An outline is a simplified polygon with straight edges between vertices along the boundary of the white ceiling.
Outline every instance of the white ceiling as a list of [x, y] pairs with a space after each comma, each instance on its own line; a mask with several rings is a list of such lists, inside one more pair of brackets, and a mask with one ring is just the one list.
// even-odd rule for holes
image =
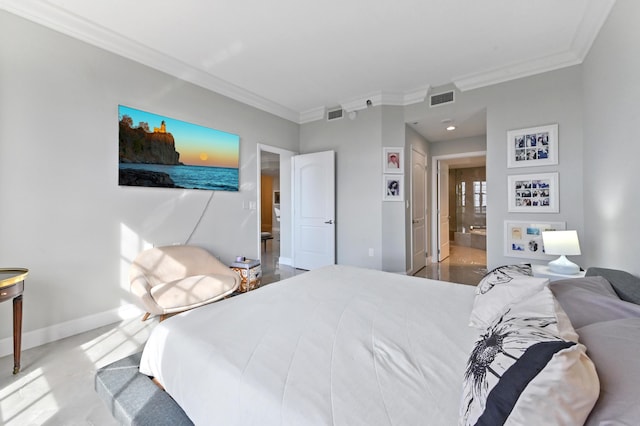
[[323, 118], [326, 108], [341, 106], [348, 111], [364, 109], [368, 98], [375, 105], [407, 105], [423, 101], [430, 88], [452, 83], [462, 91], [580, 63], [584, 58], [615, 0], [333, 0], [313, 1], [291, 0], [92, 0], [0, 0], [0, 7], [8, 11], [292, 121], [302, 123]]

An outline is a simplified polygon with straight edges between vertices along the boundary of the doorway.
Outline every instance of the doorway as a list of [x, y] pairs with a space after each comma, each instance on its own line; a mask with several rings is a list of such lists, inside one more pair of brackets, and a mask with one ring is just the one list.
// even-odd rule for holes
[[[292, 266], [291, 252], [291, 183], [291, 159], [296, 153], [287, 150], [258, 143], [257, 148], [257, 198], [258, 202], [257, 215], [257, 229], [256, 242], [264, 277], [268, 275], [278, 277], [282, 271], [281, 265]], [[265, 232], [271, 235], [264, 236]]]
[[[486, 151], [439, 156], [433, 157], [432, 196], [432, 238], [431, 243], [434, 248], [431, 260], [435, 263], [441, 262], [450, 257], [449, 261], [462, 264], [474, 262], [486, 265], [486, 240], [487, 236], [486, 221], [486, 202], [487, 198], [486, 177]], [[447, 253], [441, 253], [442, 247], [446, 247]]]
[[280, 155], [272, 152], [262, 151], [260, 158], [261, 165], [260, 170], [260, 224], [261, 246], [261, 265], [265, 274], [271, 273], [277, 268], [280, 255], [280, 234], [279, 215], [275, 214], [280, 211]]

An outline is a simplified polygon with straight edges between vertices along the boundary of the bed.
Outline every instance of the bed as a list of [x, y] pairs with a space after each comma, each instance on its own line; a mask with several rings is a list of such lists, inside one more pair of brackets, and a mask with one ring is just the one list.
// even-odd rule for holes
[[[159, 324], [148, 339], [140, 363], [140, 372], [157, 380], [196, 425], [418, 425], [482, 424], [479, 418], [487, 415], [489, 405], [478, 396], [496, 395], [507, 381], [493, 378], [480, 387], [473, 355], [486, 341], [492, 327], [513, 327], [526, 315], [513, 313], [521, 309], [529, 315], [516, 342], [523, 355], [515, 363], [525, 364], [523, 342], [546, 335], [545, 347], [558, 346], [554, 360], [569, 352], [571, 374], [563, 386], [584, 388], [575, 399], [557, 396], [569, 406], [569, 414], [562, 412], [557, 423], [585, 420], [598, 398], [600, 386], [594, 367], [555, 297], [538, 290], [551, 286], [531, 276], [530, 271], [497, 269], [488, 274], [484, 288], [455, 284], [353, 267], [335, 265], [311, 271], [223, 301], [180, 314]], [[557, 364], [530, 382], [510, 414], [512, 423], [517, 424], [519, 416], [532, 420], [531, 403], [538, 408], [540, 383], [557, 373]], [[532, 328], [530, 310], [545, 303], [542, 299], [551, 301], [539, 328]], [[490, 367], [511, 366], [516, 358], [494, 355], [495, 363]], [[547, 421], [546, 413], [535, 413], [535, 420]], [[625, 318], [637, 319], [632, 308]], [[518, 298], [521, 307], [511, 303]], [[624, 329], [634, 329], [633, 322]], [[560, 395], [568, 392], [559, 387]]]

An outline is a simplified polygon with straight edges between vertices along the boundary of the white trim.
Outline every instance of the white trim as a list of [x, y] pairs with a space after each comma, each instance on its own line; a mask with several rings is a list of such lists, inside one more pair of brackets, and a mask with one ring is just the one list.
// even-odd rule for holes
[[615, 3], [615, 0], [596, 0], [594, 1], [589, 1], [587, 7], [587, 11], [584, 15], [571, 46], [571, 50], [575, 52], [581, 59], [581, 63], [585, 59], [593, 43], [597, 37], [602, 27], [606, 21]]
[[435, 156], [432, 157], [432, 172], [431, 181], [432, 189], [431, 194], [432, 198], [431, 207], [429, 211], [431, 222], [431, 257], [433, 262], [438, 263], [438, 252], [439, 247], [438, 243], [439, 225], [438, 221], [439, 217], [436, 211], [438, 204], [438, 169], [439, 171], [438, 163], [439, 161], [457, 158], [478, 157], [482, 156], [486, 157], [487, 153], [486, 151], [477, 151], [472, 152]]
[[47, 2], [22, 0], [2, 0], [2, 8], [12, 13], [72, 37], [134, 61], [138, 62], [209, 90], [298, 124], [300, 120], [300, 113], [283, 106], [247, 90], [218, 78], [207, 72], [189, 65], [184, 62], [148, 47], [136, 41], [93, 23]]
[[[101, 327], [138, 316], [142, 316], [144, 312], [134, 304], [127, 304], [110, 310], [38, 329], [23, 333], [21, 348], [25, 350]], [[13, 336], [11, 336], [0, 340], [0, 357], [13, 354]]]
[[298, 124], [303, 124], [315, 121], [321, 120], [324, 118], [326, 111], [326, 107], [317, 107], [319, 108], [314, 108], [300, 113]]
[[535, 59], [519, 63], [515, 63], [508, 66], [467, 75], [454, 78], [453, 82], [460, 91], [466, 91], [514, 80], [539, 74], [579, 64], [582, 62], [583, 58], [579, 58], [574, 52], [564, 52], [557, 54]]
[[[281, 163], [283, 156], [290, 159], [298, 153], [296, 152], [268, 145], [261, 143], [257, 143], [257, 165], [256, 206], [257, 204], [256, 212], [257, 230], [256, 239], [258, 258], [262, 261], [262, 256], [261, 239], [259, 238], [261, 227], [261, 213], [262, 209], [261, 200], [261, 186], [260, 182], [261, 176], [262, 151], [268, 152], [280, 155]], [[285, 197], [290, 201], [292, 198], [292, 194], [283, 189], [282, 182], [280, 178], [281, 185], [280, 192], [281, 206], [280, 239], [281, 243], [280, 248], [280, 253], [282, 253], [282, 243], [283, 239], [282, 234], [285, 225], [289, 225], [289, 229], [285, 233], [285, 237], [288, 233], [290, 237], [289, 242], [289, 247], [293, 248], [292, 232], [290, 229], [291, 222], [288, 218], [292, 217], [290, 212], [284, 212], [285, 220], [283, 221], [282, 201]], [[279, 257], [279, 264], [292, 265], [291, 259], [286, 257]], [[280, 177], [282, 174], [282, 166], [280, 169]], [[287, 203], [284, 203], [286, 208]]]
[[279, 261], [280, 265], [293, 266], [293, 259], [288, 257], [279, 257]]
[[[2, 9], [103, 49], [151, 67], [233, 99], [298, 124], [319, 120], [324, 114], [316, 118], [324, 107], [317, 107], [300, 113], [214, 76], [208, 73], [162, 53], [71, 13], [49, 2], [31, 0], [0, 0]], [[612, 8], [616, 0], [591, 0], [571, 46], [567, 51], [491, 70], [460, 76], [453, 79], [454, 84], [462, 91], [470, 90], [562, 68], [582, 63]], [[347, 112], [367, 108], [366, 101], [371, 100], [373, 106], [382, 105], [395, 105], [404, 106], [424, 101], [430, 86], [423, 86], [402, 92], [387, 92], [377, 91], [368, 96], [362, 95], [339, 103]]]

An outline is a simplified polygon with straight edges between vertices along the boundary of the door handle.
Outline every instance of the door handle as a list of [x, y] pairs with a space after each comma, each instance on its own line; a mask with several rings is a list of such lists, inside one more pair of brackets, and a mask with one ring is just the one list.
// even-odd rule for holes
[[334, 223], [333, 220], [330, 219], [330, 220], [323, 222], [326, 224], [332, 224]]

